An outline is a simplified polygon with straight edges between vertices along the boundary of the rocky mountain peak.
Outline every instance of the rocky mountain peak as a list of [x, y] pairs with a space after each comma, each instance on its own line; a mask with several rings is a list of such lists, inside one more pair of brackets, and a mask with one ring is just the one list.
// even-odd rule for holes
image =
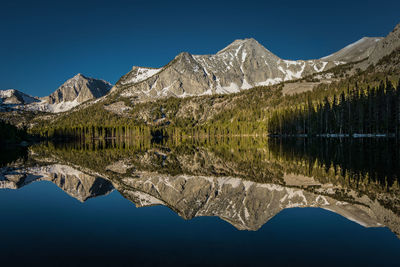
[[73, 84], [73, 86], [77, 86], [78, 83], [83, 80], [87, 80], [88, 79], [81, 74], [79, 73], [77, 74], [71, 78], [69, 79], [62, 85], [60, 86], [65, 86], [67, 84]]
[[219, 51], [218, 51], [216, 55], [231, 54], [236, 56], [241, 55], [244, 53], [248, 54], [250, 53], [258, 56], [262, 56], [269, 55], [279, 59], [279, 58], [253, 38], [247, 38], [245, 39], [238, 39], [233, 42], [223, 49]]
[[181, 52], [176, 58], [176, 62], [174, 65], [174, 69], [183, 74], [186, 72], [198, 72], [201, 68], [202, 70], [202, 66], [198, 63], [193, 55], [187, 52]]
[[237, 39], [227, 46], [221, 50], [216, 53], [218, 54], [222, 53], [228, 50], [236, 49], [239, 47], [244, 45], [249, 46], [253, 46], [260, 45], [255, 39], [251, 38], [248, 38], [244, 39]]
[[175, 58], [178, 59], [187, 59], [193, 56], [188, 52], [182, 52], [178, 54]]
[[195, 64], [196, 64], [196, 62], [192, 54], [191, 54], [187, 52], [183, 52], [179, 54], [174, 58], [180, 63], [182, 63], [186, 65]]
[[77, 101], [75, 102], [81, 103], [85, 101], [103, 96], [108, 93], [112, 86], [111, 84], [105, 81], [84, 76], [80, 72], [73, 77], [69, 79], [47, 98], [48, 102], [51, 104], [56, 104], [67, 101], [68, 102]]
[[72, 79], [89, 79], [87, 77], [80, 73], [79, 73], [75, 75]]
[[6, 90], [0, 90], [0, 104], [22, 105], [29, 104], [40, 101], [35, 97], [28, 95], [15, 89], [8, 89]]

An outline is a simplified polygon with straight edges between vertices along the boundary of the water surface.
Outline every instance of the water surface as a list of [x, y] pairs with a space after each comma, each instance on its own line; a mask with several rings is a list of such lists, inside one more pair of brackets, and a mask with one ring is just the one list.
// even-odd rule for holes
[[148, 142], [110, 140], [86, 144], [78, 143], [40, 144], [12, 153], [2, 151], [0, 182], [0, 207], [1, 229], [0, 256], [5, 266], [24, 266], [29, 265], [52, 266], [242, 266], [278, 265], [323, 266], [397, 266], [400, 247], [399, 233], [400, 226], [398, 168], [398, 145], [390, 140], [280, 140], [224, 139], [225, 140], [180, 141], [172, 140], [159, 144]]

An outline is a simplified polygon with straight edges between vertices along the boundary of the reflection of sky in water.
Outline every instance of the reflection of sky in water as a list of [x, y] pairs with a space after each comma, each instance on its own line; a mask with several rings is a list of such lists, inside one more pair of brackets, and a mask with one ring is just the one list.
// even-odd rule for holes
[[36, 182], [17, 190], [0, 190], [0, 207], [1, 229], [0, 256], [5, 266], [29, 264], [44, 262], [50, 267], [57, 263], [74, 266], [81, 265], [144, 265], [165, 264], [170, 265], [201, 264], [224, 265], [231, 266], [236, 264], [252, 266], [295, 263], [299, 265], [374, 265], [384, 266], [398, 264], [397, 254], [400, 249], [400, 241], [388, 228], [365, 228], [334, 213], [318, 208], [297, 208], [284, 210], [270, 220], [258, 231], [239, 231], [227, 222], [215, 217], [199, 217], [185, 221], [167, 207], [160, 206], [137, 208], [129, 201], [124, 199], [115, 189], [110, 195], [94, 198], [82, 203], [70, 197], [55, 185], [49, 182]]

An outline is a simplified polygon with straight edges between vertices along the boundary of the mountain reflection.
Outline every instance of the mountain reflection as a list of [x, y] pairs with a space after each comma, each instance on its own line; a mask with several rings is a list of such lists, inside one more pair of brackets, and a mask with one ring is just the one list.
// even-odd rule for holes
[[399, 236], [400, 228], [399, 147], [387, 140], [289, 140], [236, 138], [230, 139], [196, 140], [170, 140], [156, 144], [142, 140], [123, 141], [119, 140], [99, 141], [92, 143], [52, 143], [36, 145], [29, 148], [28, 156], [8, 163], [0, 169], [0, 188], [17, 189], [36, 181], [46, 180], [51, 181], [71, 196], [83, 202], [90, 198], [108, 194], [114, 188], [138, 207], [157, 205], [166, 205], [185, 219], [203, 216], [217, 216], [241, 230], [257, 230], [283, 209], [297, 207], [317, 207], [329, 210], [338, 214], [365, 227], [377, 227], [386, 226]]
[[3, 189], [7, 188], [10, 189], [18, 189], [33, 182], [40, 181], [49, 181], [55, 184], [69, 195], [74, 198], [82, 202], [86, 201], [87, 199], [107, 194], [113, 189], [112, 183], [102, 178], [86, 174], [66, 165], [54, 164], [49, 165], [30, 167], [26, 167], [2, 168], [0, 176], [0, 188]]

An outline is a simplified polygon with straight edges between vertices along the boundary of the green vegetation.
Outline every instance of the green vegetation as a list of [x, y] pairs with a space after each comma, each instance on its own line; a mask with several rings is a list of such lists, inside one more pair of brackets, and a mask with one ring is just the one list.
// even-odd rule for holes
[[124, 116], [108, 111], [103, 107], [121, 99], [114, 100], [110, 98], [105, 102], [100, 102], [90, 106], [55, 117], [50, 125], [47, 120], [39, 118], [35, 121], [36, 125], [29, 132], [49, 138], [57, 137], [100, 138], [114, 137], [128, 133], [130, 137], [142, 135], [150, 136], [157, 131], [161, 131], [166, 135], [182, 138], [190, 136], [227, 135], [254, 134], [266, 134], [266, 121], [268, 114], [267, 107], [278, 101], [281, 95], [281, 87], [275, 87], [260, 87], [241, 93], [229, 95], [204, 96], [200, 97], [159, 99], [153, 102], [149, 102], [132, 104], [125, 98], [126, 104], [130, 105], [132, 109]]

